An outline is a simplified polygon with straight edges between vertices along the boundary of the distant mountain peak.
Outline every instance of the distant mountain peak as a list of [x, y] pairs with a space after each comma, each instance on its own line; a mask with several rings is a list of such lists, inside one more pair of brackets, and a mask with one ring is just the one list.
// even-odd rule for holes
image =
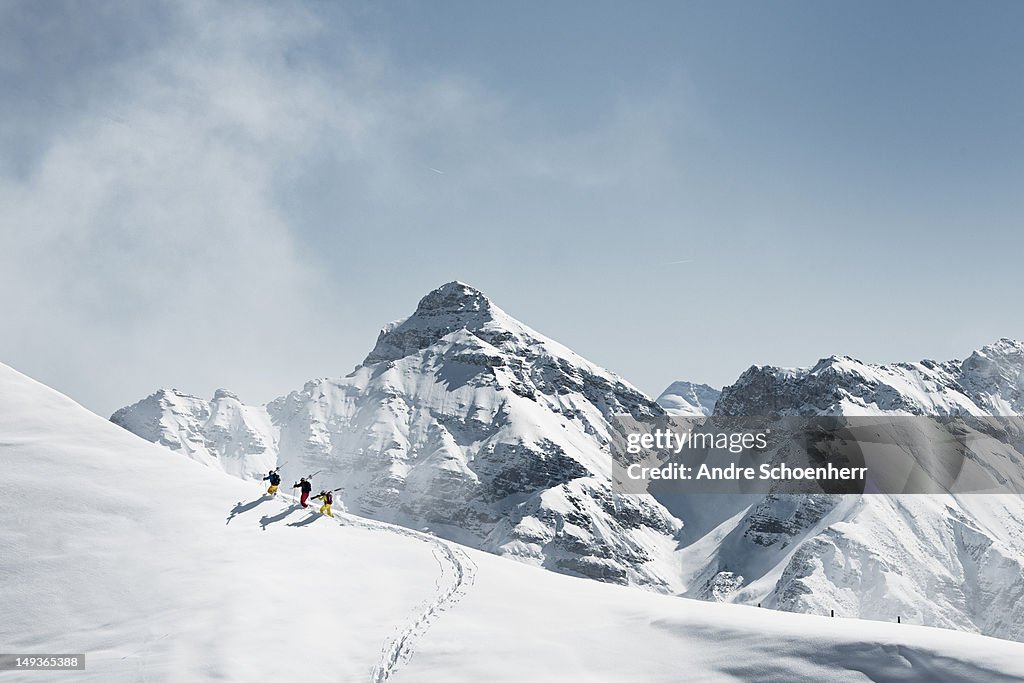
[[665, 389], [656, 401], [668, 414], [687, 417], [696, 416], [707, 416], [711, 415], [721, 392], [710, 385], [695, 383], [687, 381], [675, 381]]
[[991, 344], [988, 344], [971, 353], [962, 365], [965, 372], [978, 371], [984, 369], [990, 372], [996, 368], [1003, 370], [1015, 365], [1018, 370], [1024, 361], [1024, 343], [1008, 338], [1002, 338]]
[[861, 365], [863, 362], [848, 355], [835, 354], [822, 358], [811, 368], [811, 372], [828, 367], [834, 367], [853, 364]]
[[977, 397], [978, 402], [991, 409], [994, 414], [1020, 414], [1024, 409], [1024, 343], [1008, 338], [1002, 338], [975, 351], [960, 364], [961, 373], [960, 384]]
[[1003, 359], [1014, 361], [1018, 361], [1024, 357], [1024, 342], [1004, 337], [991, 344], [988, 344], [973, 352], [970, 357], [986, 357], [994, 360]]

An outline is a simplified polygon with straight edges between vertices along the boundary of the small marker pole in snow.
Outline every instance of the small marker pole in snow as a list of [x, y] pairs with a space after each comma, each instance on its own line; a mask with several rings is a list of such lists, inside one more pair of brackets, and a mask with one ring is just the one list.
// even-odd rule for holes
[[834, 609], [833, 609], [829, 611], [831, 612], [830, 616], [834, 618]]
[[897, 623], [900, 624], [901, 622], [901, 618], [899, 615], [897, 618]]

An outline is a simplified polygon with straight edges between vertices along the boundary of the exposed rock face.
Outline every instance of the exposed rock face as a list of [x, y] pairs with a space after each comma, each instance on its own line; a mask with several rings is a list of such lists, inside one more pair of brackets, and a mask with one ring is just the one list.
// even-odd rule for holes
[[1024, 343], [1002, 339], [974, 352], [964, 361], [901, 363], [882, 365], [868, 364], [846, 356], [834, 356], [820, 360], [811, 368], [791, 369], [768, 366], [752, 366], [732, 385], [724, 388], [714, 410], [717, 415], [806, 415], [897, 414], [920, 415], [1019, 415], [1024, 413]]

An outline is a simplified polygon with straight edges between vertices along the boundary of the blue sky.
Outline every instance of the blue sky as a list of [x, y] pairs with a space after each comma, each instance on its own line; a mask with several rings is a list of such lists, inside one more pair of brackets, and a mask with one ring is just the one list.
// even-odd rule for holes
[[370, 350], [380, 325], [409, 313], [427, 290], [455, 278], [477, 286], [513, 315], [654, 394], [676, 378], [726, 385], [752, 363], [806, 365], [835, 352], [875, 361], [958, 357], [1001, 336], [1024, 337], [1021, 277], [1024, 127], [1020, 3], [417, 3], [6, 3], [0, 9], [0, 299], [7, 317], [0, 358], [105, 414], [164, 385], [207, 395], [224, 385], [251, 402], [267, 401], [312, 377], [345, 374]]

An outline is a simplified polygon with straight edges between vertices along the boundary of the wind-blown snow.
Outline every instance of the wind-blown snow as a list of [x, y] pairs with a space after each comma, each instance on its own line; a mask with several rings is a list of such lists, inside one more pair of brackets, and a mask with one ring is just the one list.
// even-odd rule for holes
[[[1011, 681], [1024, 677], [1022, 645], [940, 630], [788, 614], [771, 610], [695, 602], [545, 572], [384, 524], [342, 514], [337, 522], [291, 509], [289, 501], [262, 499], [259, 488], [156, 447], [97, 417], [68, 399], [4, 366], [0, 366], [0, 459], [7, 477], [0, 505], [1, 641], [8, 652], [87, 652], [87, 671], [60, 677], [102, 681], [167, 680], [270, 680], [351, 681], [381, 680], [508, 681], [539, 680], [637, 681], [834, 680]], [[35, 673], [4, 675], [6, 680], [44, 680]]]

